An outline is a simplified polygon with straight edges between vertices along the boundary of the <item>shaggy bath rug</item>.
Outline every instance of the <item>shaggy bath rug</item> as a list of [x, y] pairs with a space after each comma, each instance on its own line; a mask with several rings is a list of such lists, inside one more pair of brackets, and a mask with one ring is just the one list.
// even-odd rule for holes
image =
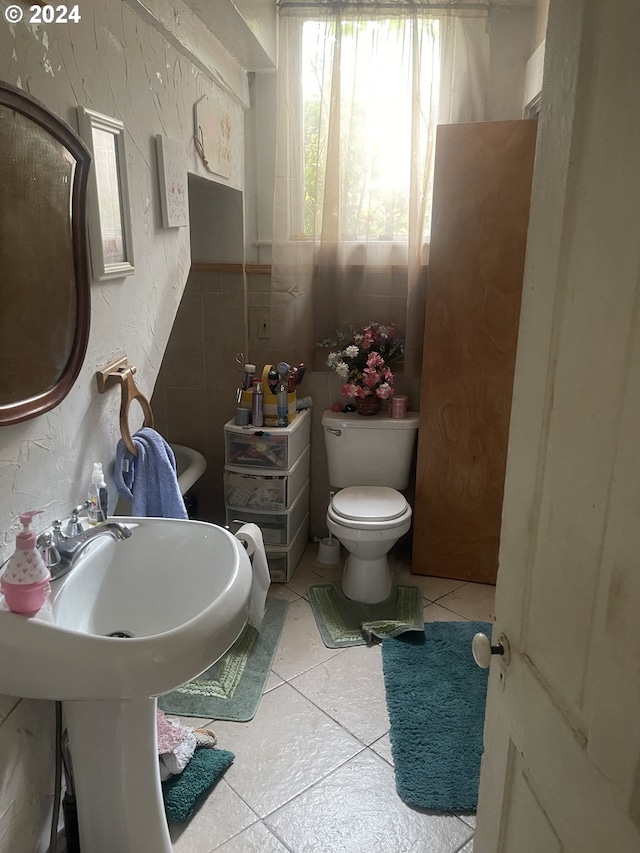
[[184, 823], [190, 818], [199, 804], [208, 792], [233, 762], [236, 756], [227, 750], [198, 747], [193, 756], [183, 771], [179, 774], [172, 776], [162, 784], [162, 788], [165, 810], [168, 820], [179, 823]]
[[247, 624], [238, 639], [225, 655], [207, 671], [195, 679], [158, 699], [158, 707], [168, 713], [211, 719], [246, 722], [254, 717], [260, 702], [282, 631], [288, 607], [288, 602], [276, 599], [267, 598], [264, 620], [259, 633], [253, 625]]
[[479, 668], [474, 661], [471, 645], [474, 634], [482, 632], [490, 636], [491, 624], [484, 622], [434, 622], [424, 624], [424, 636], [419, 638], [414, 635], [382, 641], [382, 656], [387, 703], [391, 724], [390, 737], [395, 768], [397, 793], [407, 804], [435, 811], [473, 812], [476, 808], [483, 741], [483, 732], [488, 670]]

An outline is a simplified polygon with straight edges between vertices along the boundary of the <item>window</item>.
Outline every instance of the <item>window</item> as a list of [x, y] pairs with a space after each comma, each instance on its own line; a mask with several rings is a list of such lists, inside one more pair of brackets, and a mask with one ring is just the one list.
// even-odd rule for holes
[[336, 241], [407, 241], [411, 206], [429, 204], [422, 221], [429, 223], [432, 150], [438, 103], [440, 59], [440, 23], [437, 19], [417, 20], [409, 17], [356, 19], [349, 17], [339, 20], [305, 20], [297, 30], [300, 41], [300, 97], [301, 193], [291, 221], [293, 235], [307, 238], [334, 237]]

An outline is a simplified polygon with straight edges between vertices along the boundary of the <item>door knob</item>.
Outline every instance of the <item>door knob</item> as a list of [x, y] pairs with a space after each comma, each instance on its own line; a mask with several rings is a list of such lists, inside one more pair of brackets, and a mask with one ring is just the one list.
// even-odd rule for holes
[[473, 638], [472, 643], [472, 650], [474, 659], [477, 665], [482, 668], [488, 668], [491, 662], [492, 655], [501, 655], [505, 665], [509, 663], [510, 657], [510, 651], [509, 644], [505, 636], [501, 634], [496, 645], [491, 645], [490, 641], [484, 633], [476, 633]]

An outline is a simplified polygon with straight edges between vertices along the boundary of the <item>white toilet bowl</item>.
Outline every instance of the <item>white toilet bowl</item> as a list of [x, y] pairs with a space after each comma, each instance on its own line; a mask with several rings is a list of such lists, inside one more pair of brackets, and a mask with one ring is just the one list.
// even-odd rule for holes
[[382, 486], [349, 486], [336, 493], [329, 505], [327, 516], [327, 524], [330, 531], [345, 547], [349, 553], [343, 572], [342, 589], [347, 598], [366, 603], [375, 603], [385, 599], [391, 594], [392, 578], [387, 557], [389, 551], [401, 536], [410, 529], [412, 512], [411, 507], [401, 493], [394, 489]]

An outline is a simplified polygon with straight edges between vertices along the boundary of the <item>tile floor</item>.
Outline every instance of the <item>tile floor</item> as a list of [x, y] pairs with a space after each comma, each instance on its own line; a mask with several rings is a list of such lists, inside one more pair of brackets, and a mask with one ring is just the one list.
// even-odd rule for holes
[[[407, 807], [396, 794], [379, 646], [360, 646], [337, 650], [324, 647], [306, 595], [309, 584], [339, 580], [341, 570], [320, 565], [316, 560], [317, 546], [310, 544], [289, 585], [273, 584], [269, 594], [290, 601], [283, 633], [257, 714], [248, 724], [179, 717], [187, 725], [206, 725], [217, 733], [219, 746], [235, 753], [236, 760], [187, 825], [171, 825], [174, 853], [345, 853], [472, 853], [475, 818], [425, 812]], [[484, 585], [410, 575], [401, 557], [392, 557], [396, 579], [419, 586], [423, 594], [425, 621], [493, 619], [494, 588]]]

